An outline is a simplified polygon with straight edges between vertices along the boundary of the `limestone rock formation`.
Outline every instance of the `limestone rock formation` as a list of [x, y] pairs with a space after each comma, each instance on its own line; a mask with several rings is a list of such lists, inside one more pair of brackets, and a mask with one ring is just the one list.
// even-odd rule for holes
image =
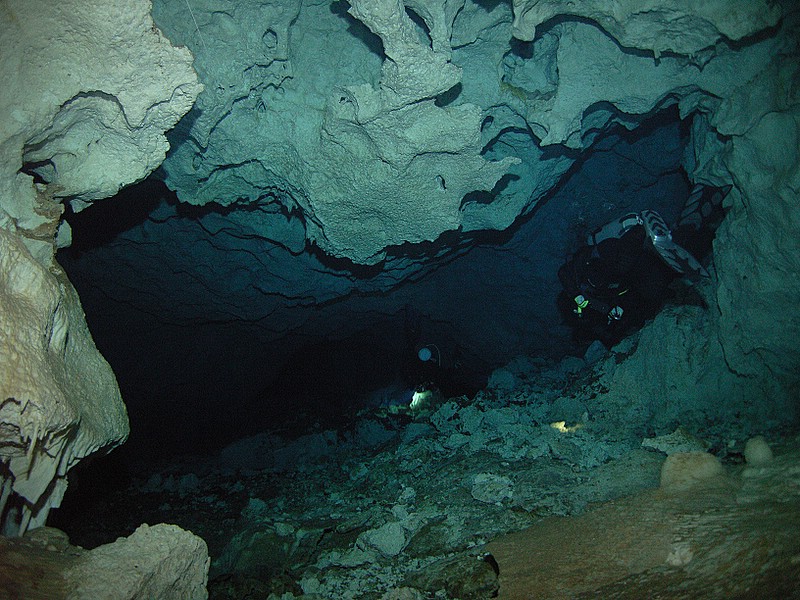
[[684, 0], [658, 1], [623, 0], [611, 4], [602, 0], [594, 0], [566, 4], [559, 0], [513, 0], [514, 15], [513, 34], [519, 39], [529, 41], [534, 39], [537, 27], [557, 16], [577, 17], [594, 21], [623, 47], [652, 51], [656, 58], [665, 53], [672, 53], [693, 57], [706, 51], [720, 39], [737, 41], [765, 28], [774, 26], [779, 20], [781, 11], [777, 4], [766, 1], [731, 0], [716, 0], [700, 3]]
[[716, 269], [715, 310], [709, 313], [718, 328], [726, 365], [732, 372], [749, 378], [747, 389], [753, 392], [765, 380], [779, 383], [785, 390], [789, 390], [798, 366], [796, 340], [800, 330], [800, 322], [783, 310], [800, 291], [800, 275], [797, 258], [800, 248], [796, 234], [800, 221], [795, 191], [800, 180], [798, 148], [800, 115], [797, 86], [786, 86], [787, 81], [796, 80], [800, 66], [798, 40], [798, 14], [796, 10], [786, 13], [780, 36], [753, 46], [764, 60], [760, 68], [738, 70], [731, 89], [723, 95], [723, 101], [710, 104], [708, 117], [695, 121], [692, 152], [687, 157], [687, 165], [699, 181], [733, 181], [734, 191], [729, 197], [729, 212], [718, 233], [714, 246], [714, 260]]
[[43, 524], [51, 507], [58, 506], [65, 490], [67, 472], [76, 462], [99, 449], [116, 446], [128, 436], [128, 421], [113, 372], [96, 348], [87, 327], [77, 293], [53, 258], [57, 243], [69, 243], [66, 228], [56, 240], [65, 198], [78, 211], [89, 202], [115, 194], [121, 187], [147, 176], [162, 160], [168, 147], [164, 133], [188, 110], [200, 88], [187, 50], [174, 48], [152, 24], [149, 1], [120, 0], [116, 2], [5, 2], [0, 10], [0, 66], [5, 88], [0, 100], [0, 347], [0, 518], [4, 534], [19, 534]]
[[43, 525], [51, 508], [59, 505], [67, 485], [67, 473], [78, 461], [101, 448], [121, 444], [128, 432], [127, 417], [112, 370], [97, 350], [86, 325], [78, 295], [58, 266], [48, 269], [35, 260], [19, 236], [0, 228], [0, 400], [0, 448], [2, 491], [0, 506], [4, 535], [24, 533], [27, 528]]
[[[555, 306], [558, 269], [578, 239], [622, 213], [681, 201], [692, 182], [732, 187], [711, 263], [712, 281], [698, 289], [708, 307], [699, 317], [693, 308], [654, 325], [637, 357], [616, 375], [622, 395], [654, 390], [653, 379], [668, 387], [674, 383], [643, 375], [656, 365], [648, 353], [664, 347], [692, 397], [704, 397], [694, 382], [721, 383], [738, 401], [753, 404], [766, 395], [783, 404], [797, 370], [797, 319], [785, 310], [797, 295], [797, 213], [791, 190], [797, 188], [796, 123], [797, 14], [793, 3], [660, 3], [662, 10], [641, 11], [631, 2], [618, 3], [613, 14], [601, 3], [509, 3], [443, 2], [318, 3], [282, 0], [273, 3], [158, 0], [153, 17], [173, 41], [191, 46], [205, 87], [194, 110], [169, 134], [174, 145], [162, 173], [182, 202], [163, 202], [139, 225], [69, 262], [82, 293], [104, 305], [104, 327], [113, 331], [116, 311], [150, 320], [145, 327], [155, 346], [151, 363], [117, 357], [146, 373], [177, 360], [189, 380], [218, 364], [216, 357], [236, 352], [236, 364], [223, 389], [279, 366], [310, 335], [347, 337], [377, 319], [396, 319], [408, 305], [436, 324], [419, 334], [457, 348], [476, 365], [493, 368], [518, 353], [563, 353], [570, 342]], [[668, 110], [681, 117], [681, 137], [654, 139], [625, 151], [611, 142]], [[204, 343], [163, 344], [163, 328], [203, 323]], [[603, 152], [619, 153], [620, 162], [587, 169]], [[676, 348], [706, 356], [711, 367], [671, 352]], [[512, 225], [505, 237], [480, 237]], [[635, 191], [651, 205], [637, 205]], [[695, 322], [691, 331], [675, 323]]]
[[731, 137], [719, 154], [721, 161], [710, 161], [701, 166], [704, 177], [718, 177], [725, 172], [732, 174], [737, 190], [728, 216], [722, 226], [715, 247], [715, 259], [719, 280], [717, 295], [720, 335], [727, 363], [732, 370], [745, 376], [764, 375], [764, 367], [781, 382], [794, 381], [798, 370], [797, 340], [800, 335], [800, 319], [784, 310], [800, 292], [800, 241], [796, 233], [800, 227], [800, 208], [796, 199], [800, 183], [800, 91], [796, 84], [786, 85], [800, 76], [798, 37], [800, 29], [796, 12], [787, 23], [787, 44], [776, 49], [772, 62], [728, 98], [713, 117], [712, 124], [720, 134]]
[[[735, 10], [716, 4], [698, 9], [682, 1], [650, 11], [627, 2], [612, 14], [600, 3], [582, 3], [578, 14], [553, 1], [515, 4], [513, 33], [525, 40], [523, 21], [532, 27], [558, 16], [590, 18], [598, 25], [569, 20], [551, 27], [531, 44], [530, 57], [507, 51], [512, 14], [499, 5], [490, 11], [466, 2], [353, 3], [348, 12], [359, 21], [292, 0], [257, 7], [246, 2], [216, 13], [211, 5], [195, 7], [196, 29], [186, 19], [187, 5], [177, 0], [156, 3], [156, 19], [171, 36], [193, 44], [208, 89], [199, 97], [197, 115], [176, 138], [178, 147], [165, 163], [167, 182], [187, 204], [253, 205], [265, 214], [254, 232], [269, 240], [288, 241], [297, 249], [300, 235], [328, 253], [360, 263], [376, 263], [397, 245], [433, 240], [448, 230], [505, 229], [554, 185], [572, 161], [555, 151], [545, 161], [537, 146], [559, 144], [576, 149], [588, 149], [597, 134], [616, 122], [633, 129], [644, 115], [678, 102], [684, 115], [706, 110], [763, 69], [777, 46], [769, 42], [742, 47], [729, 44], [776, 25], [781, 11], [761, 3], [737, 3]], [[254, 21], [274, 48], [265, 50], [251, 26]], [[626, 48], [647, 49], [665, 55], [657, 60]], [[233, 43], [233, 54], [208, 48]]]
[[[302, 222], [307, 240], [332, 255], [368, 265], [382, 261], [388, 247], [434, 240], [442, 233], [470, 224], [464, 198], [472, 192], [488, 193], [518, 160], [510, 156], [491, 161], [481, 155], [481, 107], [471, 104], [447, 105], [439, 98], [460, 84], [461, 70], [450, 61], [450, 49], [438, 35], [436, 51], [421, 37], [400, 1], [353, 2], [350, 12], [376, 35], [383, 53], [379, 60], [357, 39], [342, 30], [347, 24], [325, 6], [305, 5], [295, 20], [274, 25], [268, 14], [259, 14], [259, 27], [265, 36], [291, 40], [291, 55], [249, 56], [250, 62], [239, 61], [238, 54], [222, 68], [216, 67], [220, 60], [198, 47], [200, 73], [208, 73], [207, 89], [197, 104], [202, 108], [215, 93], [215, 104], [230, 107], [227, 111], [215, 110], [216, 123], [203, 113], [165, 164], [168, 184], [176, 189], [181, 201], [203, 205], [213, 201], [224, 206], [243, 202], [262, 207], [274, 215], [258, 229], [264, 238], [273, 238], [287, 228], [285, 215]], [[210, 5], [197, 18], [205, 39], [221, 34], [234, 43], [251, 35], [253, 6], [243, 3], [227, 14], [223, 31]], [[184, 2], [165, 2], [161, 13], [167, 34], [183, 26]], [[283, 14], [298, 13], [300, 3], [289, 1], [271, 5]], [[316, 38], [302, 29], [324, 28], [334, 35]], [[506, 227], [517, 214], [517, 209], [499, 221]], [[428, 26], [442, 32], [441, 17]], [[277, 79], [271, 74], [279, 68], [285, 79]], [[269, 211], [271, 203], [284, 207], [279, 211]], [[335, 53], [325, 47], [335, 42]]]
[[[726, 98], [764, 69], [776, 51], [775, 40], [753, 45], [745, 53], [723, 42], [709, 52], [703, 65], [696, 64], [691, 55], [671, 53], [656, 60], [637, 52], [621, 51], [619, 45], [624, 41], [596, 25], [577, 21], [569, 21], [552, 27], [533, 43], [536, 60], [518, 62], [507, 69], [506, 80], [530, 97], [525, 118], [544, 144], [563, 144], [575, 148], [585, 148], [597, 132], [606, 128], [609, 122], [618, 121], [630, 127], [636, 122], [635, 115], [641, 115], [678, 101], [683, 115], [698, 111], [705, 112], [713, 107], [716, 98]], [[534, 73], [544, 64], [558, 77], [544, 86], [536, 80]], [[704, 42], [706, 47], [714, 46], [717, 38], [710, 35]], [[665, 25], [662, 21], [655, 21], [652, 28]]]
[[[169, 148], [164, 133], [190, 108], [200, 88], [187, 49], [175, 49], [152, 23], [149, 1], [54, 3], [40, 1], [8, 2], [3, 6], [0, 44], [5, 48], [0, 61], [6, 89], [0, 100], [0, 114], [4, 114], [0, 144], [1, 167], [0, 178], [0, 224], [7, 228], [13, 223], [29, 238], [42, 240], [34, 255], [45, 263], [51, 242], [47, 233], [60, 214], [51, 201], [67, 197], [77, 211], [93, 200], [109, 197], [126, 184], [142, 179], [158, 166]], [[38, 195], [32, 176], [44, 184]]]
[[38, 529], [19, 539], [0, 539], [0, 589], [12, 598], [46, 598], [50, 600], [151, 600], [155, 599], [202, 600], [208, 597], [205, 586], [209, 563], [207, 547], [202, 539], [174, 525], [159, 524], [154, 526], [142, 525], [129, 536], [88, 551], [71, 545], [63, 532], [47, 527]]
[[690, 487], [653, 490], [606, 503], [579, 516], [546, 518], [525, 531], [497, 538], [487, 546], [500, 566], [500, 598], [538, 597], [553, 598], [612, 598], [621, 600], [648, 597], [682, 598], [751, 596], [796, 598], [798, 581], [797, 553], [800, 548], [795, 534], [799, 523], [796, 462], [800, 456], [796, 444], [769, 466], [728, 469], [727, 473], [694, 482]]

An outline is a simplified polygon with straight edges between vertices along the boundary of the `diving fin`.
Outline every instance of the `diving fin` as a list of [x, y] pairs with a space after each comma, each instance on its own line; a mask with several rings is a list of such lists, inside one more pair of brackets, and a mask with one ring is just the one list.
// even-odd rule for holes
[[703, 277], [709, 277], [707, 270], [685, 249], [674, 242], [670, 231], [663, 219], [658, 213], [652, 210], [645, 210], [640, 214], [647, 233], [651, 239], [654, 247], [663, 261], [671, 268], [678, 273], [686, 276], [691, 280], [695, 281]]

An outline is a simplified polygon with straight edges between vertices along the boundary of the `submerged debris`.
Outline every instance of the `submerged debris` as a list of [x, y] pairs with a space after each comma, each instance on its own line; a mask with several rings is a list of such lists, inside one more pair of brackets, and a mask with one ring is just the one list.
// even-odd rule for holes
[[[237, 441], [212, 459], [177, 462], [133, 484], [105, 507], [112, 514], [94, 515], [97, 522], [116, 522], [123, 531], [144, 520], [176, 522], [205, 538], [212, 560], [209, 586], [210, 598], [256, 597], [288, 600], [296, 597], [373, 599], [438, 597], [447, 598], [490, 598], [502, 586], [502, 567], [486, 551], [486, 543], [507, 533], [524, 530], [547, 517], [581, 515], [595, 504], [658, 487], [664, 454], [684, 449], [684, 442], [725, 449], [717, 454], [728, 467], [743, 448], [742, 430], [688, 419], [677, 429], [650, 430], [648, 411], [627, 406], [627, 421], [618, 418], [623, 400], [608, 392], [608, 378], [619, 358], [613, 353], [580, 371], [575, 358], [551, 366], [516, 359], [504, 369], [508, 374], [491, 379], [502, 384], [479, 392], [474, 398], [438, 398], [422, 412], [378, 409], [362, 412], [345, 431], [313, 431], [290, 440], [266, 433]], [[672, 561], [687, 561], [690, 554], [676, 547]], [[673, 415], [689, 414], [677, 402]], [[681, 444], [660, 444], [680, 438]]]

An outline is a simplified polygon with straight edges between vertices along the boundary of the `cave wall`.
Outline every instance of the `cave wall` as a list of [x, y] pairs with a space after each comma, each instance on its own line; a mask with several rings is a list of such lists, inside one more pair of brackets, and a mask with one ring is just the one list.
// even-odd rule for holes
[[[730, 212], [719, 233], [714, 249], [718, 275], [717, 300], [719, 334], [730, 369], [747, 376], [753, 376], [767, 372], [779, 380], [796, 381], [798, 370], [797, 338], [800, 333], [800, 322], [789, 308], [800, 290], [800, 241], [797, 234], [800, 217], [797, 194], [800, 187], [800, 167], [798, 127], [800, 120], [798, 80], [800, 73], [797, 21], [785, 25], [791, 32], [788, 46], [780, 49], [772, 63], [725, 104], [713, 117], [712, 124], [722, 136], [728, 138], [721, 153], [724, 168], [731, 174], [738, 193], [732, 196]], [[717, 175], [719, 167], [707, 165], [711, 176]]]
[[[510, 156], [488, 161], [481, 153], [481, 106], [466, 102], [445, 105], [436, 98], [460, 83], [462, 69], [451, 60], [449, 37], [454, 11], [429, 3], [431, 30], [449, 38], [424, 41], [399, 1], [383, 0], [376, 2], [353, 2], [345, 14], [345, 3], [253, 2], [210, 4], [194, 11], [199, 27], [195, 32], [185, 29], [186, 3], [169, 1], [155, 4], [154, 19], [172, 39], [188, 41], [197, 53], [199, 71], [209, 91], [198, 98], [196, 116], [164, 166], [167, 182], [184, 202], [201, 205], [213, 202], [226, 206], [239, 201], [268, 209], [257, 229], [265, 238], [287, 237], [289, 225], [302, 225], [302, 235], [329, 255], [368, 265], [382, 261], [388, 246], [434, 240], [442, 231], [482, 227], [488, 211], [505, 227], [515, 218], [521, 201], [506, 209], [502, 204], [462, 206], [462, 199], [473, 190], [489, 190], [520, 160]], [[286, 211], [301, 222], [286, 223]], [[282, 211], [269, 210], [271, 205], [282, 206]]]
[[692, 307], [662, 312], [645, 330], [631, 359], [613, 371], [608, 384], [617, 398], [652, 398], [654, 427], [666, 431], [682, 422], [671, 408], [678, 393], [694, 407], [686, 419], [700, 419], [707, 423], [739, 423], [743, 433], [754, 424], [771, 432], [794, 426], [798, 418], [798, 372], [800, 357], [796, 345], [800, 321], [789, 307], [800, 289], [797, 230], [800, 213], [797, 198], [799, 165], [798, 160], [798, 77], [800, 65], [797, 11], [792, 7], [783, 16], [776, 35], [755, 44], [769, 47], [758, 71], [737, 72], [734, 89], [721, 98], [713, 99], [693, 122], [692, 137], [684, 163], [693, 179], [716, 185], [734, 184], [726, 200], [727, 214], [714, 240], [712, 279], [702, 289], [711, 309], [702, 311]]
[[0, 520], [3, 534], [16, 535], [43, 524], [51, 508], [59, 505], [67, 484], [67, 472], [76, 462], [102, 448], [111, 448], [123, 442], [128, 434], [128, 419], [114, 375], [92, 340], [77, 293], [54, 257], [57, 246], [70, 243], [69, 228], [61, 220], [63, 201], [70, 201], [75, 211], [149, 174], [162, 161], [168, 146], [164, 133], [189, 109], [200, 89], [187, 50], [174, 48], [152, 24], [149, 2], [53, 2], [47, 1], [4, 2], [0, 11], [0, 68], [5, 88], [0, 100], [0, 368]]
[[[490, 372], [518, 354], [558, 361], [565, 353], [583, 353], [562, 321], [556, 301], [560, 288], [556, 270], [588, 232], [627, 212], [654, 209], [674, 223], [688, 193], [690, 184], [680, 166], [688, 136], [675, 111], [664, 111], [631, 133], [619, 127], [593, 146], [593, 151], [575, 164], [566, 181], [530, 217], [521, 219], [512, 231], [477, 238], [468, 251], [439, 244], [420, 254], [408, 271], [388, 268], [362, 279], [302, 252], [295, 257], [287, 248], [268, 243], [250, 227], [259, 215], [242, 207], [224, 215], [211, 211], [195, 216], [181, 212], [181, 206], [150, 198], [158, 207], [139, 225], [127, 228], [105, 244], [84, 246], [85, 223], [75, 225], [74, 246], [58, 254], [83, 299], [100, 349], [115, 368], [133, 420], [141, 423], [124, 448], [125, 453], [186, 451], [190, 447], [208, 449], [272, 426], [290, 409], [297, 415], [317, 398], [335, 397], [341, 416], [351, 415], [355, 395], [400, 380], [412, 386], [425, 381], [416, 353], [422, 344], [437, 344], [447, 370], [448, 389], [459, 395], [484, 386]], [[183, 428], [185, 405], [193, 406], [193, 428]], [[280, 393], [269, 388], [276, 375], [282, 380]], [[156, 448], [147, 441], [150, 434], [164, 439]], [[142, 196], [114, 200], [126, 205]], [[233, 282], [224, 274], [237, 273]], [[91, 217], [89, 209], [77, 217]]]

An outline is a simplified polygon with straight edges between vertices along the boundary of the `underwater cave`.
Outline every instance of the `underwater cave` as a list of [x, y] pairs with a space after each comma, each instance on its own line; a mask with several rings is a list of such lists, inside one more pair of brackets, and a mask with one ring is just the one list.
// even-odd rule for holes
[[[406, 598], [647, 597], [745, 597], [758, 587], [771, 597], [796, 597], [798, 541], [798, 319], [789, 309], [800, 288], [797, 191], [800, 187], [799, 10], [790, 2], [742, 2], [701, 10], [670, 1], [657, 13], [626, 1], [613, 13], [600, 2], [583, 4], [462, 0], [458, 2], [191, 0], [84, 2], [80, 26], [66, 3], [55, 8], [42, 1], [37, 13], [12, 2], [1, 27], [21, 58], [1, 66], [16, 93], [1, 103], [9, 123], [0, 207], [0, 471], [2, 475], [0, 585], [16, 598], [36, 597], [33, 572], [43, 564], [54, 597], [217, 598]], [[36, 44], [42, 23], [61, 24], [51, 49]], [[58, 79], [22, 67], [28, 60], [57, 65]], [[114, 591], [114, 573], [134, 573]], [[131, 567], [148, 552], [153, 564]], [[58, 560], [40, 549], [60, 548]]]

